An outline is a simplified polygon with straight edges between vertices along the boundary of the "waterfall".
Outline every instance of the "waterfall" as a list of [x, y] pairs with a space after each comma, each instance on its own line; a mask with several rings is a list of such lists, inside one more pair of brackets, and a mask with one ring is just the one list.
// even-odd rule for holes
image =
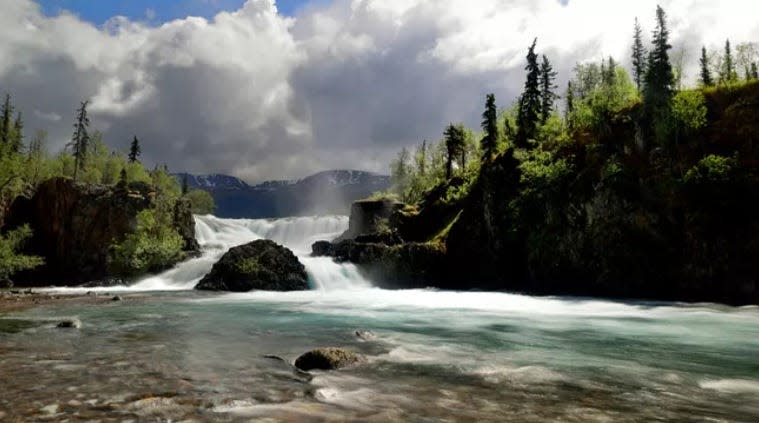
[[129, 288], [133, 290], [183, 290], [192, 289], [220, 258], [227, 251], [232, 247], [260, 239], [270, 239], [292, 250], [306, 268], [312, 288], [319, 290], [343, 290], [369, 287], [370, 285], [360, 274], [355, 265], [335, 263], [331, 258], [321, 257], [310, 257], [312, 243], [319, 240], [331, 240], [338, 236], [348, 228], [348, 218], [343, 216], [300, 217], [278, 219], [223, 219], [208, 215], [195, 217], [195, 225], [196, 237], [201, 247], [201, 256], [179, 264], [166, 272], [140, 280]]

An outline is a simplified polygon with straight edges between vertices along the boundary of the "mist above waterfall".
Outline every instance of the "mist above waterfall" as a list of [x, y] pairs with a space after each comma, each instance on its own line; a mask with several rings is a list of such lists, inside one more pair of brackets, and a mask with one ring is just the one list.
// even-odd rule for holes
[[144, 278], [129, 286], [98, 288], [73, 288], [73, 290], [101, 291], [160, 291], [191, 290], [210, 271], [213, 266], [230, 248], [260, 239], [270, 239], [292, 250], [306, 268], [312, 289], [323, 290], [338, 290], [364, 288], [372, 285], [363, 278], [356, 265], [345, 263], [335, 263], [331, 258], [317, 257], [310, 257], [311, 245], [316, 241], [334, 239], [348, 229], [348, 217], [342, 216], [298, 217], [278, 219], [225, 219], [208, 215], [195, 217], [195, 227], [196, 237], [201, 247], [201, 256], [186, 261], [165, 272]]

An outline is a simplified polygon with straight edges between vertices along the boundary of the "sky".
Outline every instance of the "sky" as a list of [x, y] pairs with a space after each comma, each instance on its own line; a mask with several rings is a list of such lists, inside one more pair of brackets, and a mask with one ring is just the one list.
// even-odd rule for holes
[[[188, 16], [199, 16], [208, 19], [213, 18], [218, 12], [238, 10], [245, 2], [245, 0], [106, 0], [39, 0], [39, 4], [42, 8], [42, 12], [47, 16], [54, 16], [64, 11], [74, 13], [82, 19], [98, 25], [102, 25], [114, 16], [122, 16], [151, 25], [158, 25], [176, 19], [182, 19]], [[276, 5], [279, 13], [288, 16], [292, 16], [303, 6], [308, 4], [309, 0], [279, 0]]]
[[[272, 179], [294, 179], [327, 169], [359, 169], [388, 173], [388, 164], [401, 148], [440, 138], [447, 123], [458, 122], [477, 128], [487, 93], [495, 93], [500, 108], [512, 105], [524, 85], [524, 55], [533, 38], [538, 37], [538, 53], [547, 55], [559, 73], [559, 85], [564, 87], [575, 64], [611, 56], [629, 68], [629, 53], [635, 16], [639, 18], [647, 35], [654, 29], [656, 0], [338, 0], [114, 0], [7, 0], [0, 15], [0, 92], [8, 92], [23, 113], [27, 131], [47, 130], [50, 150], [61, 150], [70, 137], [75, 111], [80, 102], [87, 99], [93, 129], [101, 130], [110, 147], [124, 152], [135, 134], [141, 140], [144, 164], [167, 164], [172, 171], [231, 174], [252, 183]], [[701, 45], [717, 52], [729, 37], [734, 44], [759, 41], [759, 5], [753, 0], [658, 0], [668, 14], [674, 51], [684, 51], [686, 79], [694, 81]]]

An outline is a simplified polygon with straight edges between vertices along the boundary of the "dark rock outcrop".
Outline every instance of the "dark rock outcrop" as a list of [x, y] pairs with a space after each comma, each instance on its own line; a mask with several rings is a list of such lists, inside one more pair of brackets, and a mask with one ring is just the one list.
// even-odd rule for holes
[[[66, 178], [53, 178], [42, 183], [31, 198], [19, 197], [12, 204], [6, 220], [7, 230], [29, 223], [34, 235], [24, 252], [44, 257], [45, 265], [35, 270], [15, 275], [15, 282], [21, 286], [46, 285], [57, 285], [70, 286], [109, 278], [108, 260], [109, 248], [115, 242], [119, 242], [129, 233], [136, 229], [138, 212], [154, 206], [155, 192], [150, 185], [143, 183], [133, 183], [128, 186], [122, 184], [112, 187], [99, 185], [78, 183]], [[193, 244], [189, 239], [194, 232], [194, 221], [184, 213], [178, 213], [181, 218], [176, 221], [177, 228], [186, 238], [188, 251], [196, 250], [197, 244]]]
[[389, 229], [388, 220], [393, 213], [401, 204], [389, 199], [380, 199], [378, 200], [362, 200], [354, 202], [351, 208], [348, 230], [337, 239], [338, 241], [356, 238], [357, 236], [382, 232]]
[[185, 243], [184, 248], [185, 251], [194, 252], [199, 252], [200, 248], [199, 244], [195, 237], [195, 223], [192, 211], [192, 205], [189, 199], [184, 197], [177, 200], [174, 210], [174, 223], [177, 231], [183, 239]]
[[315, 370], [334, 370], [361, 363], [366, 361], [365, 357], [354, 352], [340, 348], [320, 348], [305, 353], [296, 359], [295, 365], [298, 369], [306, 371]]
[[334, 253], [334, 248], [332, 242], [328, 241], [316, 241], [312, 246], [312, 256], [319, 257], [328, 256], [332, 256]]
[[307, 274], [304, 267], [292, 251], [269, 240], [258, 240], [247, 244], [231, 248], [213, 267], [210, 273], [205, 276], [194, 289], [203, 290], [245, 292], [253, 290], [286, 291], [305, 290], [309, 289]]
[[386, 238], [380, 234], [370, 234], [351, 239], [331, 243], [327, 241], [318, 241], [312, 245], [312, 255], [332, 257], [336, 262], [349, 262], [359, 265], [362, 271], [376, 286], [388, 289], [434, 286], [446, 278], [445, 271], [445, 251], [440, 243], [408, 243], [396, 242], [396, 238], [390, 237], [387, 243], [381, 241]]
[[445, 266], [445, 255], [441, 245], [434, 243], [405, 243], [397, 245], [389, 245], [382, 243], [366, 243], [355, 240], [345, 240], [334, 244], [331, 256], [338, 262], [350, 262], [359, 265], [368, 278], [372, 280], [376, 286], [389, 289], [419, 287], [427, 287], [445, 277], [443, 270]]

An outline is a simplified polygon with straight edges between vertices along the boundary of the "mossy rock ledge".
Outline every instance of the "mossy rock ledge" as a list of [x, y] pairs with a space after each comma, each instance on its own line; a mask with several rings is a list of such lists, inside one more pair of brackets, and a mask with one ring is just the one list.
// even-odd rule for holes
[[200, 290], [243, 292], [255, 290], [278, 291], [286, 291], [309, 290], [308, 277], [305, 268], [292, 251], [270, 240], [257, 240], [250, 243], [231, 248], [213, 267], [211, 271], [196, 285], [195, 289]]

